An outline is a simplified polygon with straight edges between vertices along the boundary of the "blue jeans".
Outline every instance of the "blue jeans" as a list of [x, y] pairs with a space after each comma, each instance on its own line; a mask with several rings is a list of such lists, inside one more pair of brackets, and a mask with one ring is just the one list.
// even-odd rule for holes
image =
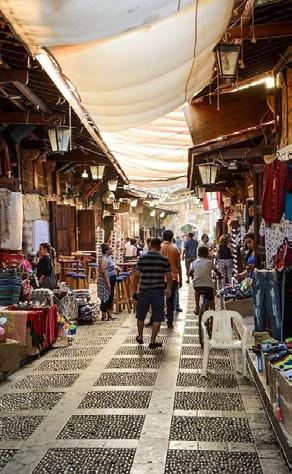
[[266, 331], [267, 327], [265, 316], [265, 310], [268, 313], [271, 325], [273, 338], [274, 338], [280, 341], [282, 338], [282, 319], [280, 299], [280, 291], [276, 272], [266, 271], [258, 271], [254, 273], [253, 280], [253, 307], [255, 331], [261, 332]]

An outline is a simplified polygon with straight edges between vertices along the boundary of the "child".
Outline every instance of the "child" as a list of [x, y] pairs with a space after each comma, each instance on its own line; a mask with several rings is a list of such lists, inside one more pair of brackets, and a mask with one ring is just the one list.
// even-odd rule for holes
[[231, 250], [229, 246], [229, 237], [227, 234], [223, 234], [220, 239], [218, 250], [216, 256], [218, 260], [218, 267], [222, 276], [222, 288], [225, 284], [230, 285], [231, 283], [232, 274], [233, 268], [233, 263]]
[[198, 259], [192, 263], [192, 268], [191, 273], [193, 276], [193, 285], [195, 292], [195, 299], [196, 303], [195, 314], [199, 314], [199, 310], [200, 296], [203, 293], [207, 295], [210, 301], [210, 309], [215, 309], [214, 292], [214, 283], [212, 279], [212, 271], [215, 271], [219, 278], [222, 276], [213, 263], [208, 257], [208, 249], [205, 245], [198, 248]]

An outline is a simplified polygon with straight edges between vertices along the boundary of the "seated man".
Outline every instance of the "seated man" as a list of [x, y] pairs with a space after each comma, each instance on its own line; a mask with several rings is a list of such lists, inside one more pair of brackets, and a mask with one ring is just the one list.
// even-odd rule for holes
[[203, 293], [209, 298], [210, 304], [210, 309], [215, 309], [214, 292], [215, 286], [212, 277], [212, 271], [215, 271], [219, 278], [221, 278], [221, 274], [217, 269], [214, 264], [208, 257], [209, 252], [207, 246], [201, 246], [198, 250], [198, 259], [192, 263], [192, 269], [189, 276], [193, 276], [193, 285], [195, 292], [195, 299], [196, 303], [195, 314], [199, 314], [200, 295]]

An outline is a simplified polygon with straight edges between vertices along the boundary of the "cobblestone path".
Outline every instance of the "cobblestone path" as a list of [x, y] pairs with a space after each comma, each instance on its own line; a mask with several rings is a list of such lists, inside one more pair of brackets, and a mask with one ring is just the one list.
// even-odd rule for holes
[[152, 351], [148, 349], [150, 330], [146, 328], [143, 348], [135, 343], [136, 323], [133, 314], [120, 316], [117, 322], [96, 324], [92, 327], [79, 327], [73, 345], [67, 348], [50, 350], [47, 354], [20, 370], [0, 386], [0, 469], [2, 474], [55, 474], [64, 473], [163, 474], [224, 473], [267, 474], [288, 472], [258, 395], [252, 382], [235, 373], [228, 351], [215, 351], [211, 354], [208, 376], [204, 379], [200, 374], [202, 356], [198, 341], [197, 324], [193, 311], [194, 299], [191, 290], [185, 287], [181, 291], [181, 305], [184, 311], [177, 316], [174, 330], [170, 332], [164, 325], [159, 336], [164, 343], [163, 348]]

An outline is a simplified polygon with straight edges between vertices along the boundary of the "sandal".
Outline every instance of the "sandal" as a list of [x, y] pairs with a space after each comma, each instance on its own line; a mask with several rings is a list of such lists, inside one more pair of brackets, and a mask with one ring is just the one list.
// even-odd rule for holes
[[155, 343], [150, 342], [149, 347], [150, 349], [154, 349], [157, 348], [162, 347], [162, 342], [153, 342]]
[[139, 336], [136, 336], [136, 342], [139, 344], [143, 344], [144, 343], [143, 339], [140, 339]]

